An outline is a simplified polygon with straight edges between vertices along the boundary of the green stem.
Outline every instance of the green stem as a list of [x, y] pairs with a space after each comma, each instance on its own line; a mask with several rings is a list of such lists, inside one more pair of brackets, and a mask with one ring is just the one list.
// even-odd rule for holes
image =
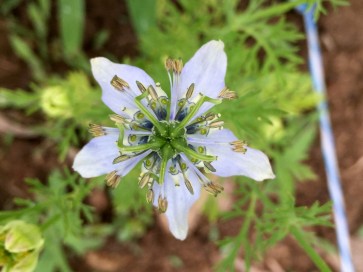
[[178, 125], [171, 134], [171, 137], [176, 137], [174, 136], [178, 135], [179, 131], [185, 127], [188, 123], [195, 115], [199, 110], [201, 107], [205, 102], [209, 102], [214, 104], [218, 104], [222, 102], [222, 100], [220, 99], [213, 99], [208, 97], [201, 94], [200, 93], [201, 97], [194, 106], [195, 107], [192, 107], [190, 111], [187, 115]]
[[248, 234], [252, 221], [255, 215], [256, 204], [257, 202], [257, 197], [255, 193], [252, 193], [251, 198], [250, 204], [248, 210], [246, 214], [245, 221], [242, 227], [241, 232], [239, 236], [242, 238], [238, 237], [242, 240], [241, 242], [246, 250], [246, 267], [247, 272], [250, 268], [251, 263], [250, 262], [251, 259], [249, 255], [251, 254], [250, 246], [251, 244], [248, 239], [249, 235]]
[[278, 16], [286, 13], [297, 6], [301, 4], [307, 3], [306, 2], [306, 0], [294, 0], [296, 1], [291, 1], [280, 3], [282, 4], [275, 5], [271, 7], [257, 11], [253, 14], [248, 16], [248, 18], [249, 22], [261, 20], [266, 18], [270, 18], [274, 16]]
[[161, 147], [164, 143], [160, 142], [151, 142], [153, 143], [148, 143], [140, 145], [130, 146], [119, 146], [119, 150], [125, 152], [139, 152], [144, 151], [150, 149], [157, 149]]
[[294, 226], [293, 225], [290, 229], [291, 233], [298, 242], [300, 246], [308, 255], [314, 263], [319, 269], [321, 271], [327, 271], [327, 272], [331, 271], [331, 270], [325, 262], [318, 254], [314, 249], [309, 243], [301, 230]]
[[163, 184], [164, 183], [167, 166], [167, 164], [169, 160], [172, 157], [173, 153], [172, 147], [168, 145], [164, 145], [164, 146], [161, 150], [161, 155], [162, 159], [160, 167], [160, 170], [158, 182], [159, 184]]
[[[250, 203], [247, 211], [245, 214], [244, 221], [242, 226], [238, 235], [235, 239], [230, 253], [227, 256], [224, 262], [230, 264], [234, 264], [234, 261], [237, 257], [241, 247], [243, 246], [247, 255], [246, 256], [245, 261], [246, 261], [245, 265], [246, 271], [249, 271], [250, 265], [250, 254], [252, 253], [251, 249], [251, 244], [249, 240], [249, 236], [248, 233], [250, 229], [252, 221], [255, 217], [255, 211], [257, 202], [257, 198], [256, 194], [252, 191], [250, 198]], [[248, 252], [251, 252], [249, 255]]]
[[158, 121], [142, 103], [141, 100], [145, 98], [149, 94], [148, 91], [145, 91], [144, 93], [134, 98], [135, 103], [143, 114], [147, 117], [150, 121], [158, 130], [162, 136], [163, 136], [167, 135], [167, 131], [164, 127], [160, 125], [159, 120]]
[[214, 161], [218, 158], [216, 156], [206, 155], [199, 153], [183, 145], [176, 142], [172, 142], [171, 144], [174, 148], [180, 152], [184, 152], [187, 157], [191, 157], [196, 159], [198, 160], [212, 162], [210, 161]]

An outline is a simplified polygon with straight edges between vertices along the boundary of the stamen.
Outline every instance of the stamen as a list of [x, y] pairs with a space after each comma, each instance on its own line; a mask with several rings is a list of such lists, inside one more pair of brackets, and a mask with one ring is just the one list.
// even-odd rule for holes
[[144, 173], [146, 174], [142, 174], [139, 178], [139, 182], [138, 184], [141, 189], [145, 187], [146, 185], [152, 181], [152, 178], [150, 173]]
[[113, 164], [116, 164], [127, 160], [131, 158], [133, 156], [125, 155], [121, 155], [117, 157], [113, 160]]
[[154, 193], [152, 189], [149, 189], [149, 190], [146, 195], [146, 200], [149, 204], [153, 203], [154, 199]]
[[206, 168], [210, 171], [212, 172], [216, 172], [216, 170], [211, 164], [211, 163], [204, 161], [203, 163]]
[[138, 87], [142, 94], [143, 93], [147, 90], [146, 89], [145, 87], [141, 82], [137, 81], [136, 81], [136, 83]]
[[183, 167], [181, 161], [180, 163], [180, 159], [178, 162], [180, 170], [181, 170], [184, 180], [184, 182], [186, 186], [186, 187], [191, 194], [194, 195], [194, 190], [191, 183], [187, 177], [186, 178], [185, 169], [187, 167]]
[[219, 128], [223, 126], [224, 125], [224, 121], [216, 121], [211, 123], [210, 122], [209, 127], [214, 128]]
[[206, 155], [204, 154], [199, 153], [188, 147], [186, 147], [176, 142], [172, 142], [171, 145], [178, 151], [183, 153], [189, 158], [193, 158], [197, 160], [206, 161], [215, 161], [217, 158], [217, 156]]
[[166, 212], [168, 205], [167, 199], [164, 196], [164, 198], [159, 195], [158, 202], [158, 208], [159, 212], [164, 213]]
[[89, 125], [89, 129], [88, 131], [95, 137], [103, 136], [107, 134], [101, 125], [97, 125], [97, 124], [90, 123]]
[[149, 93], [152, 99], [152, 100], [156, 101], [158, 100], [158, 96], [153, 86], [151, 85], [150, 85], [147, 90], [148, 90]]
[[224, 190], [223, 186], [222, 186], [218, 184], [213, 182], [210, 182], [204, 185], [205, 190], [215, 196], [216, 196]]
[[193, 82], [189, 87], [186, 94], [186, 98], [187, 100], [190, 99], [193, 94], [195, 85]]
[[199, 96], [200, 96], [198, 100], [195, 105], [191, 108], [187, 115], [178, 125], [171, 134], [171, 137], [176, 137], [174, 136], [178, 135], [179, 131], [185, 127], [188, 123], [195, 115], [201, 107], [205, 102], [209, 102], [214, 104], [218, 104], [222, 102], [221, 100], [217, 99], [213, 99], [203, 95], [203, 94], [200, 93]]
[[116, 89], [120, 91], [124, 91], [125, 88], [129, 88], [129, 84], [127, 82], [120, 78], [116, 75], [112, 78], [111, 83], [111, 85]]
[[217, 119], [221, 117], [221, 116], [220, 114], [208, 113], [207, 113], [205, 117], [205, 120], [208, 121], [214, 121], [212, 120]]
[[244, 141], [237, 140], [232, 142], [229, 144], [233, 146], [232, 149], [233, 151], [245, 154], [247, 150], [246, 147], [247, 147], [247, 143]]
[[131, 123], [128, 121], [123, 117], [117, 114], [113, 114], [109, 115], [109, 118], [117, 124], [120, 124]]
[[167, 71], [169, 71], [173, 70], [173, 59], [172, 59], [168, 57], [165, 62], [165, 67]]
[[121, 179], [121, 176], [117, 175], [117, 171], [115, 171], [117, 170], [113, 171], [106, 175], [105, 181], [106, 181], [107, 186], [109, 186], [113, 188], [116, 188], [119, 183]]
[[178, 60], [174, 60], [173, 63], [173, 69], [175, 73], [180, 74], [183, 68], [183, 63], [181, 59], [176, 59]]
[[224, 99], [232, 100], [238, 98], [237, 94], [233, 91], [231, 91], [226, 87], [224, 87], [219, 94], [219, 96], [217, 97]]
[[184, 182], [186, 186], [186, 187], [191, 194], [194, 195], [194, 191], [191, 183], [186, 177], [184, 174]]

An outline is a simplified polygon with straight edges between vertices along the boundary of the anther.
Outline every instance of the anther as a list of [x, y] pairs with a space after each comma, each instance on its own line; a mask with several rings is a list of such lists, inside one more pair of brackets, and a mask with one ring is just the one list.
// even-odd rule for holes
[[194, 195], [194, 191], [191, 183], [185, 176], [184, 174], [184, 182], [186, 186], [186, 187], [191, 194]]
[[113, 164], [116, 164], [127, 160], [131, 158], [131, 156], [127, 155], [121, 155], [117, 157], [113, 160]]
[[216, 170], [211, 164], [211, 163], [204, 161], [203, 163], [206, 168], [210, 171], [212, 172], [216, 172]]
[[166, 212], [168, 205], [167, 199], [164, 196], [164, 198], [159, 195], [158, 202], [158, 208], [159, 212], [164, 213]]
[[190, 99], [193, 94], [195, 85], [193, 82], [189, 87], [186, 94], [186, 98], [187, 100]]
[[229, 144], [233, 146], [232, 150], [236, 152], [243, 153], [243, 154], [246, 153], [247, 149], [246, 150], [247, 143], [244, 141], [237, 140], [232, 142]]
[[112, 78], [111, 83], [111, 85], [116, 89], [120, 91], [122, 91], [126, 88], [129, 88], [129, 84], [127, 82], [120, 78], [116, 75]]
[[212, 182], [209, 183], [204, 185], [205, 190], [215, 196], [216, 196], [224, 190], [223, 186], [220, 185], [216, 183]]
[[218, 98], [226, 99], [230, 100], [238, 98], [236, 93], [234, 91], [230, 91], [227, 87], [224, 87], [219, 94]]
[[149, 189], [149, 190], [146, 195], [146, 200], [149, 204], [152, 203], [153, 203], [154, 199], [154, 193], [152, 189]]
[[167, 71], [173, 70], [173, 60], [171, 58], [167, 58], [165, 62], [165, 67]]
[[217, 116], [219, 115], [212, 113], [207, 113], [205, 116], [205, 120], [207, 121], [211, 121], [219, 117]]
[[179, 60], [174, 60], [173, 65], [173, 69], [175, 73], [180, 74], [183, 68], [183, 63], [181, 59], [177, 59]]
[[147, 90], [146, 89], [145, 86], [140, 82], [138, 81], [136, 81], [137, 86], [142, 94], [143, 93]]
[[125, 118], [117, 114], [112, 114], [108, 116], [110, 117], [109, 118], [113, 121], [118, 124], [122, 124], [129, 123]]
[[119, 183], [121, 179], [121, 176], [117, 175], [117, 171], [113, 171], [106, 175], [106, 176], [105, 180], [107, 185], [113, 188], [116, 188]]
[[153, 86], [151, 85], [150, 85], [147, 90], [148, 90], [149, 93], [152, 99], [152, 100], [157, 101], [158, 97], [156, 92]]
[[90, 125], [89, 123], [89, 129], [88, 131], [95, 137], [103, 136], [107, 134], [106, 133], [102, 126], [100, 125], [95, 124], [91, 123]]
[[214, 128], [218, 128], [223, 126], [224, 125], [224, 121], [216, 121], [211, 123], [210, 122], [209, 127]]
[[144, 174], [140, 177], [139, 182], [138, 184], [141, 189], [145, 187], [151, 180], [152, 179], [150, 173], [146, 173]]

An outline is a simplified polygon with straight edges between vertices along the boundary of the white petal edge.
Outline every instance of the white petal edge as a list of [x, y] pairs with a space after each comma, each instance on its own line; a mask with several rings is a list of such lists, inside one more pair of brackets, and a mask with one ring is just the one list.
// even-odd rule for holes
[[113, 133], [107, 135], [94, 138], [86, 145], [82, 149], [76, 156], [73, 165], [73, 169], [79, 173], [82, 177], [86, 178], [90, 178], [98, 176], [109, 173], [116, 170], [118, 175], [125, 176], [130, 170], [136, 166], [138, 162], [148, 155], [152, 151], [149, 151], [134, 157], [126, 161], [117, 164], [113, 164], [114, 159], [119, 156], [119, 151], [117, 145], [118, 133]]
[[[147, 73], [141, 69], [133, 66], [122, 64], [117, 64], [112, 62], [106, 58], [102, 57], [92, 58], [91, 61], [92, 73], [102, 89], [102, 100], [112, 111], [125, 117], [123, 110], [125, 107], [131, 109], [137, 109], [133, 99], [141, 93], [137, 86], [136, 81], [141, 82], [146, 88], [152, 84], [155, 88], [155, 83]], [[128, 83], [130, 87], [130, 92], [124, 92], [116, 90], [111, 84], [112, 78], [116, 75]]]
[[238, 140], [230, 130], [224, 129], [222, 130], [218, 130], [206, 136], [202, 135], [188, 135], [188, 143], [204, 145], [206, 148], [208, 154], [212, 154], [218, 157], [217, 160], [211, 163], [217, 171], [212, 174], [224, 177], [239, 175], [246, 176], [257, 181], [261, 181], [275, 178], [271, 165], [267, 156], [259, 150], [248, 147], [245, 154], [233, 151], [230, 142]]
[[164, 185], [160, 185], [156, 181], [153, 186], [153, 190], [155, 195], [154, 202], [154, 206], [158, 206], [158, 199], [159, 195], [166, 196], [168, 202], [168, 206], [167, 210], [165, 214], [168, 220], [169, 228], [174, 237], [180, 240], [184, 240], [187, 236], [189, 227], [188, 222], [188, 217], [190, 209], [197, 200], [199, 199], [201, 186], [197, 176], [189, 169], [186, 174], [193, 187], [194, 193], [193, 195], [190, 193], [185, 185], [183, 175], [178, 173], [177, 177], [179, 181], [180, 186], [176, 186], [171, 176], [171, 174], [167, 173], [165, 179]]
[[224, 51], [224, 42], [212, 40], [201, 47], [185, 65], [181, 73], [180, 91], [182, 92], [180, 95], [184, 94], [192, 83], [195, 84], [193, 97], [201, 93], [212, 98], [216, 98], [220, 92], [225, 86], [224, 78], [225, 79], [227, 64], [227, 57]]

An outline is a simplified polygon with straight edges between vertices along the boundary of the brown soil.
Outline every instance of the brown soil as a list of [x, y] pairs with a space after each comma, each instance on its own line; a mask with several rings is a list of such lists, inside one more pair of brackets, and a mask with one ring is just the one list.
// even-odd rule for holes
[[[362, 0], [352, 0], [349, 7], [340, 8], [337, 12], [332, 11], [320, 18], [319, 23], [325, 66], [329, 102], [345, 196], [351, 233], [354, 235], [363, 222], [363, 199], [361, 195], [363, 191], [363, 57], [363, 30], [362, 26], [363, 4]], [[83, 259], [70, 259], [75, 271], [210, 271], [220, 256], [216, 246], [208, 237], [210, 226], [203, 219], [192, 234], [183, 242], [177, 241], [171, 235], [163, 233], [160, 223], [156, 223], [141, 240], [134, 244], [119, 244], [111, 237], [104, 247], [96, 251], [88, 253]], [[11, 200], [13, 196], [27, 196], [26, 189], [22, 180], [26, 177], [38, 177], [45, 179], [50, 168], [57, 164], [54, 150], [43, 138], [28, 139], [14, 138], [11, 144], [6, 144], [7, 137], [1, 135], [0, 150], [0, 205], [4, 210], [12, 207]], [[124, 1], [106, 1], [88, 0], [87, 5], [87, 18], [84, 48], [90, 57], [98, 55], [97, 50], [91, 50], [91, 34], [101, 29], [107, 29], [111, 31], [109, 40], [104, 48], [120, 58], [137, 54], [137, 41], [130, 25]], [[14, 55], [8, 42], [6, 20], [1, 17], [0, 22], [0, 87], [17, 88], [26, 88], [30, 80], [30, 73], [25, 64]], [[266, 254], [264, 271], [279, 271], [282, 266], [284, 270], [303, 271], [316, 271], [315, 267], [293, 240], [287, 239]], [[310, 204], [317, 200], [323, 203], [329, 199], [318, 138], [311, 152], [309, 162], [320, 178], [313, 183], [302, 183], [298, 184], [297, 201], [299, 205]], [[220, 222], [218, 226], [222, 234], [230, 234], [237, 230], [239, 220]], [[335, 235], [332, 230], [316, 229], [319, 234], [334, 241]], [[13, 113], [3, 111], [0, 115], [13, 118]], [[15, 14], [23, 13], [17, 10]]]

